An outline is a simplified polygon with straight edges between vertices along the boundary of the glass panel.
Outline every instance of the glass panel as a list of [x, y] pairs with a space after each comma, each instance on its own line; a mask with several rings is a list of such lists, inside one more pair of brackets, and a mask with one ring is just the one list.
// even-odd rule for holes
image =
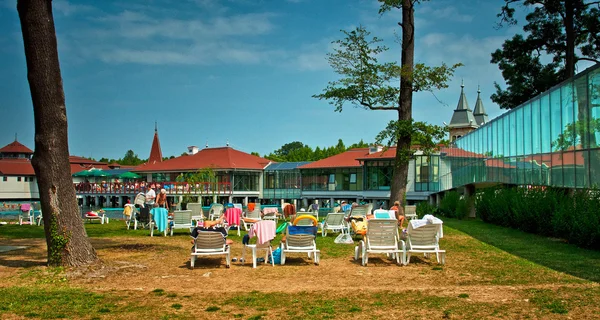
[[503, 125], [503, 156], [506, 157], [510, 155], [510, 149], [509, 151], [510, 141], [510, 125], [509, 118], [510, 117], [506, 116], [502, 118], [503, 122], [502, 127]]
[[575, 138], [577, 134], [574, 121], [574, 111], [573, 96], [572, 83], [568, 83], [561, 87], [561, 94], [562, 120], [562, 124], [563, 132], [561, 137], [559, 134], [558, 145], [559, 150], [572, 150], [575, 145]]
[[548, 94], [541, 96], [540, 104], [541, 124], [541, 152], [546, 153], [551, 151], [551, 141], [552, 141], [550, 133], [550, 126], [551, 120], [550, 122], [551, 117], [550, 112], [550, 98]]
[[537, 154], [541, 153], [541, 141], [540, 143], [541, 135], [541, 130], [540, 107], [540, 101], [541, 100], [537, 99], [531, 103], [531, 115], [532, 119], [531, 124], [531, 129], [532, 151], [533, 154]]
[[552, 145], [551, 166], [551, 186], [562, 187], [563, 185], [562, 156], [560, 152], [560, 147], [558, 141], [562, 131], [561, 119], [562, 115], [561, 94], [560, 89], [556, 89], [550, 93], [551, 123], [551, 137]]
[[513, 156], [517, 155], [516, 140], [517, 137], [516, 132], [516, 115], [519, 110], [515, 110], [509, 114], [509, 119], [510, 125], [509, 130], [509, 156]]
[[576, 146], [580, 145], [582, 149], [589, 148], [589, 124], [587, 120], [589, 116], [588, 99], [587, 92], [588, 94], [587, 85], [587, 77], [581, 77], [574, 81], [573, 91], [574, 107], [574, 119], [577, 124], [575, 133], [577, 137], [575, 144]]
[[528, 104], [523, 107], [523, 134], [522, 138], [523, 148], [523, 155], [530, 155], [532, 152], [532, 136], [533, 138], [532, 131], [533, 127], [532, 126], [532, 104]]
[[588, 188], [587, 167], [583, 164], [585, 164], [585, 159], [589, 157], [589, 151], [577, 151], [575, 154], [575, 162], [574, 169], [576, 177], [575, 181], [576, 183], [575, 187], [582, 188]]
[[516, 113], [515, 117], [516, 123], [514, 124], [515, 128], [514, 135], [515, 133], [515, 139], [513, 139], [515, 142], [515, 154], [516, 156], [520, 156], [524, 154], [524, 150], [523, 133], [524, 132], [523, 123], [524, 123], [523, 118], [524, 109], [521, 107], [514, 111], [515, 115]]

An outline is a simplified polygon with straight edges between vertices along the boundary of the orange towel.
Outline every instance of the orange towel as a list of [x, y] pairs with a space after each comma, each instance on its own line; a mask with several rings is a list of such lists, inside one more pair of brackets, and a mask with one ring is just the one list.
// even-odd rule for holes
[[254, 211], [255, 207], [255, 203], [250, 203], [247, 205], [248, 211]]

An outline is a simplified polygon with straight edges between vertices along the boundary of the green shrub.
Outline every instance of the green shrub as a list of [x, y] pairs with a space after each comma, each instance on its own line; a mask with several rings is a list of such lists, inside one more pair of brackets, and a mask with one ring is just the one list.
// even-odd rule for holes
[[456, 211], [458, 204], [460, 200], [460, 194], [454, 190], [449, 192], [445, 193], [443, 197], [440, 202], [439, 209], [439, 214], [443, 216], [452, 218], [456, 217]]
[[[520, 188], [489, 188], [480, 192], [475, 203], [477, 214], [483, 221], [532, 233], [565, 239], [569, 242], [585, 248], [600, 249], [600, 193], [595, 190], [583, 190], [570, 193], [565, 189], [539, 188], [534, 189]], [[457, 207], [457, 215], [461, 215], [462, 205], [459, 200]]]
[[416, 213], [419, 219], [420, 219], [425, 215], [429, 214], [434, 215], [437, 213], [437, 207], [433, 205], [429, 204], [429, 202], [425, 201], [416, 204]]
[[469, 200], [468, 196], [463, 198], [458, 200], [455, 211], [455, 215], [454, 217], [462, 220], [463, 219], [469, 216]]

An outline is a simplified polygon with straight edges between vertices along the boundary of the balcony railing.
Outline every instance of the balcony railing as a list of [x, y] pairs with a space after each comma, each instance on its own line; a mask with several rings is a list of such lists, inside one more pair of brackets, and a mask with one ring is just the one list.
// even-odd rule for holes
[[83, 182], [79, 183], [75, 183], [74, 186], [77, 194], [81, 195], [88, 194], [134, 194], [147, 192], [149, 188], [153, 188], [157, 193], [161, 189], [165, 189], [168, 195], [219, 195], [232, 194], [231, 183], [227, 182], [217, 182], [219, 183], [207, 182], [192, 183], [182, 182], [163, 182], [141, 183], [90, 183]]

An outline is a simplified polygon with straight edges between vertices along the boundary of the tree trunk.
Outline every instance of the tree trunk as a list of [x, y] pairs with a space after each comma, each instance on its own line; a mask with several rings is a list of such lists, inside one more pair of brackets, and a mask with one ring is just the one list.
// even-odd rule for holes
[[89, 242], [80, 214], [70, 172], [66, 109], [57, 49], [57, 44], [52, 11], [51, 0], [18, 0], [17, 5], [23, 36], [26, 60], [35, 121], [35, 148], [32, 164], [36, 173], [41, 202], [48, 253], [48, 264], [55, 266], [75, 266], [87, 264], [97, 260], [96, 252]]
[[[396, 157], [394, 163], [394, 171], [392, 181], [390, 197], [390, 205], [395, 201], [400, 201], [399, 214], [404, 214], [404, 203], [402, 203], [406, 190], [410, 157], [409, 158], [411, 143], [411, 134], [405, 130], [400, 130], [397, 143]], [[401, 66], [404, 74], [412, 75], [414, 67], [414, 5], [412, 0], [402, 0], [402, 37]], [[399, 102], [398, 119], [400, 123], [410, 122], [412, 118], [412, 105], [413, 83], [412, 76], [402, 76], [400, 80], [400, 95]]]
[[566, 40], [565, 64], [566, 78], [574, 77], [575, 73], [575, 42], [574, 19], [574, 9], [573, 0], [565, 0], [565, 17], [564, 22], [565, 26]]

